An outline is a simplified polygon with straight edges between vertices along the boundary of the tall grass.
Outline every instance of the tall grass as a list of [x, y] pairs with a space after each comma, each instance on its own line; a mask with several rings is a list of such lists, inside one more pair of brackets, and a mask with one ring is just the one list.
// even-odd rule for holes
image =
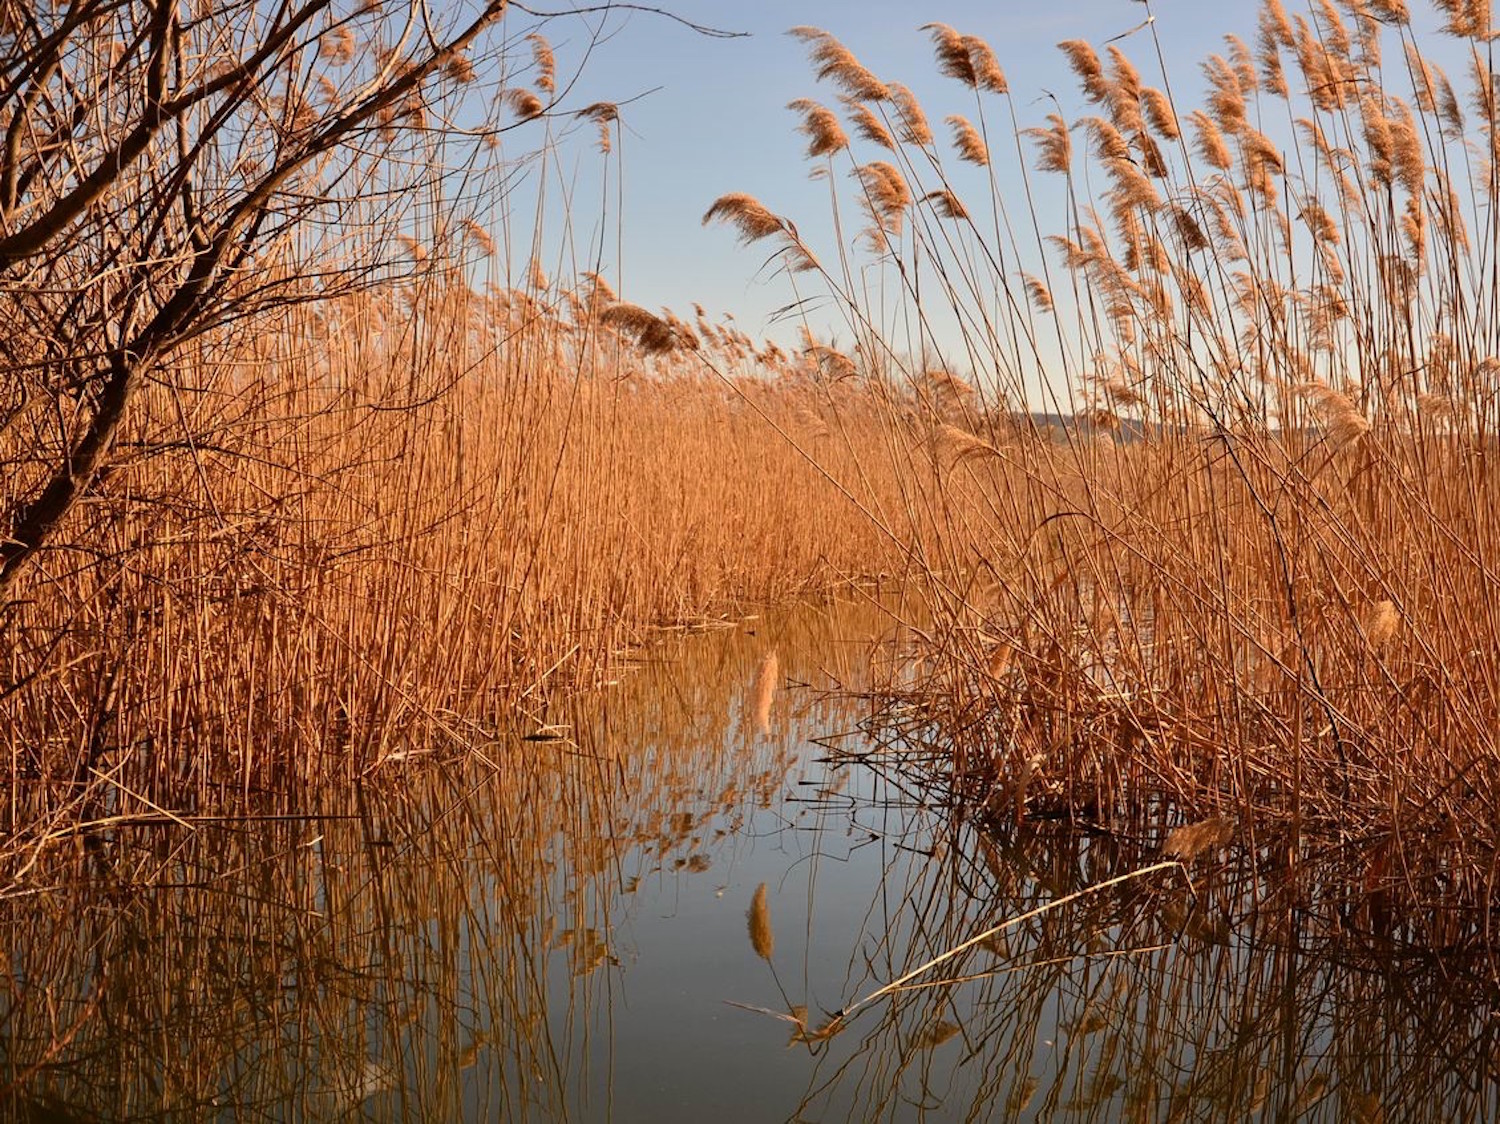
[[[652, 352], [618, 318], [621, 306], [597, 279], [572, 287], [475, 290], [451, 277], [287, 312], [183, 358], [170, 383], [144, 392], [121, 444], [123, 462], [14, 589], [3, 619], [0, 709], [9, 829], [148, 810], [152, 804], [203, 810], [260, 791], [357, 776], [431, 753], [505, 754], [556, 693], [611, 680], [621, 656], [661, 626], [691, 623], [874, 575], [893, 564], [889, 543], [828, 480], [831, 472], [894, 492], [895, 471], [863, 452], [885, 411], [861, 388], [814, 393], [815, 370], [724, 325], [645, 316], [670, 332], [669, 348]], [[27, 437], [20, 428], [2, 436], [19, 460]]]
[[[1204, 108], [1192, 108], [1189, 77], [1165, 67], [1154, 20], [1102, 54], [1083, 41], [1061, 44], [1091, 112], [1023, 126], [994, 52], [977, 38], [930, 24], [939, 67], [968, 105], [947, 119], [951, 145], [905, 86], [880, 80], [826, 31], [797, 29], [839, 103], [796, 102], [816, 170], [832, 183], [837, 246], [827, 251], [757, 199], [728, 195], [708, 211], [750, 240], [775, 239], [797, 287], [831, 291], [845, 318], [847, 370], [922, 406], [930, 439], [909, 458], [903, 511], [938, 620], [913, 660], [919, 686], [893, 694], [915, 734], [948, 747], [956, 791], [996, 815], [1067, 814], [1106, 826], [1229, 815], [1246, 843], [1286, 860], [1331, 843], [1361, 857], [1369, 876], [1415, 899], [1488, 894], [1500, 822], [1500, 648], [1494, 567], [1500, 268], [1500, 111], [1493, 94], [1487, 5], [1440, 2], [1437, 27], [1419, 31], [1401, 3], [1321, 3], [1291, 15], [1273, 0], [1264, 6], [1254, 47], [1232, 37], [1204, 66]], [[1024, 162], [1012, 189], [995, 167]]]

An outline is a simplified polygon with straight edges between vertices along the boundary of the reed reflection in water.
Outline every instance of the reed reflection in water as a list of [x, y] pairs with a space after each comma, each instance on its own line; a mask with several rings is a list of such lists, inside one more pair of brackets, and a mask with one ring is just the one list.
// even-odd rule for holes
[[867, 606], [804, 609], [652, 646], [617, 686], [544, 716], [551, 740], [502, 736], [480, 762], [416, 769], [298, 809], [253, 800], [227, 820], [120, 826], [54, 844], [2, 902], [9, 978], [0, 1006], [0, 1111], [22, 1119], [772, 1120], [1039, 1119], [1456, 1119], [1496, 1115], [1492, 970], [1473, 934], [1456, 930], [1445, 954], [1403, 946], [1401, 925], [1355, 894], [1247, 872], [1224, 850], [1176, 870], [1133, 879], [1019, 923], [838, 1021], [829, 1016], [979, 933], [1046, 903], [1160, 861], [1159, 842], [969, 822], [944, 808], [908, 747], [872, 741], [860, 702], [818, 688], [860, 684], [884, 618]]

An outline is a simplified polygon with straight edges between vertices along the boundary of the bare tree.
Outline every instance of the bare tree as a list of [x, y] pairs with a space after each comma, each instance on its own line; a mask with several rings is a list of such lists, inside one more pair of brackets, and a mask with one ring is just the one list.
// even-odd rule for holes
[[282, 303], [342, 292], [378, 277], [388, 240], [352, 237], [377, 200], [389, 222], [415, 190], [442, 195], [445, 175], [465, 160], [455, 143], [480, 154], [498, 131], [549, 109], [551, 77], [527, 76], [537, 90], [504, 89], [509, 51], [535, 66], [535, 53], [516, 49], [521, 30], [508, 29], [502, 0], [0, 0], [0, 437], [0, 598], [69, 512], [111, 470], [115, 442], [135, 391], [160, 373], [185, 342]]

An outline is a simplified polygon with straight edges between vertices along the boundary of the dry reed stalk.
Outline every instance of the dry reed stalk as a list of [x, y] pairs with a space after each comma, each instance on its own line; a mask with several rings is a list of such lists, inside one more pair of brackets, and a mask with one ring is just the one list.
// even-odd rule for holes
[[897, 978], [847, 1005], [835, 1014], [835, 1020], [845, 1020], [861, 1009], [883, 997], [898, 991], [924, 986], [946, 986], [947, 980], [931, 985], [913, 984], [918, 977], [974, 948], [992, 940], [999, 935], [1032, 919], [1127, 882], [1167, 870], [1173, 870], [1187, 878], [1183, 865], [1176, 861], [1166, 861], [1149, 865], [1102, 881], [1078, 891], [1057, 898], [1037, 908], [992, 926], [945, 950]]

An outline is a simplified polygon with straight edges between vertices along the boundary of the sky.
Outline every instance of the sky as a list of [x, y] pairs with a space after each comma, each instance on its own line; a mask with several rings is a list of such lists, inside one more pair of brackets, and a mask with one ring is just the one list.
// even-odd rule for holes
[[[796, 321], [772, 317], [793, 298], [784, 276], [765, 267], [766, 248], [740, 246], [730, 227], [700, 222], [713, 200], [727, 192], [748, 192], [774, 211], [792, 219], [810, 243], [827, 245], [828, 185], [810, 179], [806, 144], [786, 103], [805, 96], [836, 105], [835, 89], [815, 79], [805, 44], [785, 32], [794, 25], [813, 25], [831, 33], [883, 80], [899, 80], [914, 90], [941, 137], [943, 115], [973, 110], [973, 92], [937, 72], [925, 23], [938, 20], [989, 42], [1006, 74], [1021, 125], [1041, 124], [1056, 97], [1069, 120], [1091, 111], [1056, 43], [1078, 37], [1099, 45], [1154, 16], [1172, 78], [1195, 100], [1203, 85], [1197, 62], [1222, 48], [1222, 36], [1232, 31], [1253, 42], [1258, 3], [1207, 4], [1188, 0], [1051, 0], [1041, 2], [781, 0], [731, 4], [722, 0], [660, 0], [665, 11], [742, 37], [706, 37], [665, 16], [636, 10], [589, 18], [604, 33], [592, 47], [586, 26], [573, 20], [552, 20], [544, 29], [556, 51], [563, 109], [602, 100], [622, 103], [623, 142], [611, 159], [608, 213], [602, 217], [601, 154], [594, 148], [594, 127], [557, 116], [551, 127], [565, 137], [555, 148], [547, 175], [552, 208], [541, 258], [552, 276], [593, 267], [596, 250], [583, 245], [604, 231], [603, 273], [625, 298], [653, 310], [665, 306], [690, 317], [693, 302], [704, 304], [712, 319], [727, 311], [753, 336], [796, 342]], [[1150, 34], [1140, 31], [1119, 42], [1152, 85], [1160, 78]], [[509, 200], [514, 231], [530, 231], [535, 169]], [[1015, 148], [1003, 156], [997, 147], [994, 162], [1002, 193], [1019, 198]], [[561, 183], [571, 189], [568, 223], [575, 247], [561, 247]], [[506, 136], [509, 151], [522, 151], [529, 138], [523, 129]], [[616, 174], [623, 175], [623, 197], [615, 198]]]
[[[806, 96], [837, 108], [837, 90], [816, 78], [804, 43], [786, 32], [799, 24], [824, 29], [848, 47], [876, 77], [911, 87], [945, 146], [947, 114], [974, 114], [974, 91], [939, 73], [926, 23], [941, 22], [987, 41], [1005, 72], [1011, 93], [991, 121], [1007, 126], [1011, 108], [1024, 129], [1059, 111], [1071, 123], [1100, 109], [1087, 102], [1057, 43], [1082, 38], [1100, 50], [1113, 40], [1136, 65], [1146, 86], [1168, 86], [1180, 116], [1202, 104], [1207, 83], [1200, 66], [1233, 33], [1255, 47], [1259, 0], [1205, 3], [1200, 0], [874, 0], [858, 3], [841, 0], [656, 0], [662, 11], [626, 10], [594, 0], [560, 1], [551, 11], [588, 8], [595, 14], [548, 21], [543, 29], [555, 47], [562, 100], [557, 113], [538, 127], [552, 130], [541, 259], [550, 277], [564, 277], [597, 267], [624, 299], [656, 311], [666, 306], [690, 321], [695, 301], [715, 320], [728, 312], [748, 334], [798, 348], [800, 317], [777, 314], [810, 291], [805, 275], [794, 290], [785, 273], [768, 265], [769, 245], [742, 246], [730, 226], [700, 222], [713, 200], [728, 192], [746, 192], [793, 223], [826, 263], [838, 252], [829, 217], [829, 183], [809, 178], [808, 144], [788, 103]], [[1003, 142], [991, 137], [992, 167], [1002, 197], [1028, 232], [1019, 162], [1036, 159], [1030, 142], [1018, 153], [1006, 127]], [[512, 278], [524, 275], [538, 178], [533, 164], [504, 202], [510, 213]], [[595, 149], [595, 126], [572, 119], [568, 112], [597, 101], [620, 103], [623, 141], [607, 160]], [[802, 306], [819, 341], [847, 347], [852, 333], [830, 302]], [[1039, 175], [1042, 233], [1066, 232], [1060, 177]], [[1039, 369], [1027, 375], [1027, 398], [1058, 389], [1058, 355], [1044, 340]], [[983, 373], [953, 358], [959, 333], [940, 326], [938, 364], [984, 383]], [[529, 127], [504, 134], [507, 154], [525, 151]], [[662, 12], [739, 35], [723, 37], [700, 34]], [[840, 152], [834, 160], [848, 206], [850, 155]], [[854, 159], [864, 161], [889, 155], [858, 141]], [[985, 176], [953, 159], [949, 145], [945, 165], [960, 175]], [[527, 30], [513, 6], [509, 35]], [[1387, 57], [1401, 58], [1393, 33], [1387, 34]], [[852, 245], [861, 223], [851, 221], [842, 242]], [[1292, 14], [1310, 11], [1304, 0], [1286, 0]], [[1414, 26], [1434, 22], [1414, 4]], [[1040, 258], [1013, 264], [1036, 273]], [[1075, 128], [1075, 153], [1088, 142]]]

